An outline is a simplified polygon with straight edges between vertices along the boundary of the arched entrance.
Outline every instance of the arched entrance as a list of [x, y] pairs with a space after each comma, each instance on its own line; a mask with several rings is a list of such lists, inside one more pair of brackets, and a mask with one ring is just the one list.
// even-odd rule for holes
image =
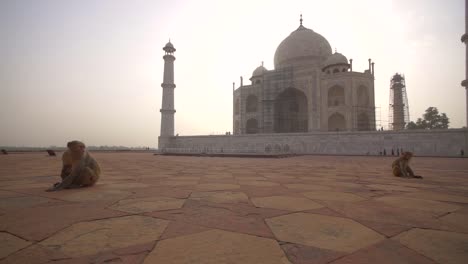
[[254, 134], [258, 133], [258, 123], [256, 119], [252, 118], [250, 119], [248, 119], [246, 125], [246, 133], [249, 134]]
[[274, 133], [281, 133], [307, 132], [308, 128], [307, 100], [307, 98], [303, 92], [293, 88], [288, 88], [277, 96], [275, 100], [274, 111]]
[[363, 86], [360, 86], [358, 90], [357, 102], [358, 106], [363, 107], [368, 107], [369, 105], [369, 98], [367, 90], [367, 88]]
[[346, 123], [345, 119], [343, 115], [338, 113], [335, 113], [331, 115], [328, 120], [328, 131], [342, 131], [346, 130]]
[[256, 112], [257, 110], [258, 99], [257, 98], [255, 95], [250, 95], [247, 97], [246, 108], [246, 112]]
[[345, 99], [344, 88], [340, 86], [334, 86], [328, 90], [328, 106], [331, 107], [341, 106], [345, 105]]
[[358, 124], [357, 124], [359, 132], [360, 131], [369, 131], [370, 129], [370, 124], [368, 115], [365, 113], [360, 113], [358, 116], [358, 121], [357, 119]]

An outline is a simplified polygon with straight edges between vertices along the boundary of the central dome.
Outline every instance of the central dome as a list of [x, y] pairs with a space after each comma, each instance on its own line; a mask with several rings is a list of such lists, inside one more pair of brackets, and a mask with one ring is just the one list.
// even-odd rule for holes
[[294, 31], [285, 39], [279, 45], [275, 53], [274, 60], [275, 68], [279, 68], [282, 66], [287, 66], [294, 65], [299, 60], [303, 61], [304, 59], [313, 61], [318, 59], [320, 63], [332, 54], [332, 50], [330, 45], [326, 39], [321, 35], [312, 30], [300, 25], [298, 29]]

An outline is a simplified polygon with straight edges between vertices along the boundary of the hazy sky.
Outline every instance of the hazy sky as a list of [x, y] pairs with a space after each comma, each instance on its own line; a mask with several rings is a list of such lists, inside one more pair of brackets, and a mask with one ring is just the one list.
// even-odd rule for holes
[[0, 145], [36, 146], [65, 145], [68, 140], [79, 139], [90, 145], [156, 146], [160, 128], [161, 86], [163, 74], [163, 47], [170, 38], [176, 49], [175, 74], [175, 131], [181, 135], [216, 134], [232, 131], [232, 81], [238, 86], [241, 75], [247, 84], [252, 72], [263, 60], [267, 69], [272, 70], [275, 51], [280, 42], [299, 26], [299, 14], [303, 13], [304, 25], [325, 37], [333, 48], [353, 60], [353, 70], [363, 72], [367, 67], [367, 59], [372, 58], [375, 64], [376, 115], [383, 127], [387, 127], [390, 79], [396, 71], [406, 76], [411, 121], [421, 116], [427, 107], [434, 106], [450, 118], [450, 127], [465, 127], [465, 90], [460, 84], [464, 77], [465, 45], [459, 40], [464, 31], [464, 0], [333, 0], [327, 1], [305, 0], [301, 1], [243, 0], [226, 1], [206, 0], [93, 0], [0, 0]]

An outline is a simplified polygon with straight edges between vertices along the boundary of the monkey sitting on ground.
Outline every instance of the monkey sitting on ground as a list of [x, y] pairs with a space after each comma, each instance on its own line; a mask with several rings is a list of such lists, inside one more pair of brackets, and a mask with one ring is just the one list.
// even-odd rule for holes
[[75, 188], [91, 186], [95, 184], [99, 178], [101, 171], [99, 166], [95, 159], [85, 150], [85, 144], [79, 141], [72, 141], [67, 143], [68, 149], [63, 153], [62, 160], [63, 164], [61, 174], [62, 182], [57, 183], [46, 191], [57, 191], [63, 189]]
[[399, 158], [395, 160], [392, 164], [392, 167], [393, 175], [397, 177], [419, 178], [422, 178], [422, 176], [415, 175], [412, 169], [410, 168], [409, 163], [412, 157], [413, 157], [413, 153], [409, 152], [403, 152]]
[[62, 180], [67, 176], [71, 174], [72, 168], [72, 162], [73, 164], [70, 147], [72, 142], [68, 142], [67, 145], [67, 150], [63, 153], [62, 158], [62, 165], [61, 178]]

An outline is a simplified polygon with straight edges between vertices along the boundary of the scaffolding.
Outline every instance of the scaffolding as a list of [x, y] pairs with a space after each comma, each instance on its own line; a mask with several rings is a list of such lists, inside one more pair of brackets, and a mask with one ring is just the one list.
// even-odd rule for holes
[[[248, 134], [249, 132], [247, 126], [248, 119], [255, 119], [257, 122], [256, 131], [251, 133], [274, 133], [274, 110], [275, 97], [279, 91], [283, 90], [288, 87], [292, 87], [294, 71], [292, 67], [286, 67], [270, 72], [264, 72], [260, 78], [256, 77], [256, 81], [260, 81], [259, 86], [256, 82], [248, 85], [243, 85], [242, 81], [238, 89], [239, 91], [240, 105], [239, 109], [240, 119], [240, 134]], [[256, 111], [247, 113], [246, 109], [247, 105], [247, 97], [250, 95], [254, 95], [258, 98]]]
[[375, 109], [375, 124], [376, 130], [383, 130], [383, 123], [386, 121], [382, 120], [381, 108], [380, 106], [376, 106]]
[[409, 121], [409, 108], [407, 96], [406, 91], [405, 79], [404, 75], [397, 73], [391, 78], [390, 89], [389, 112], [389, 120], [388, 122], [389, 130], [401, 130], [405, 129]]
[[[275, 110], [275, 106], [276, 98], [280, 93], [290, 87], [293, 87], [294, 71], [293, 67], [284, 67], [279, 69], [275, 69], [274, 73], [270, 73], [267, 83], [265, 83], [265, 74], [263, 75], [262, 96], [262, 113], [263, 133], [278, 133], [276, 126], [278, 121]], [[284, 117], [287, 118], [280, 121], [283, 122], [291, 122], [291, 120], [285, 120], [289, 117]]]

